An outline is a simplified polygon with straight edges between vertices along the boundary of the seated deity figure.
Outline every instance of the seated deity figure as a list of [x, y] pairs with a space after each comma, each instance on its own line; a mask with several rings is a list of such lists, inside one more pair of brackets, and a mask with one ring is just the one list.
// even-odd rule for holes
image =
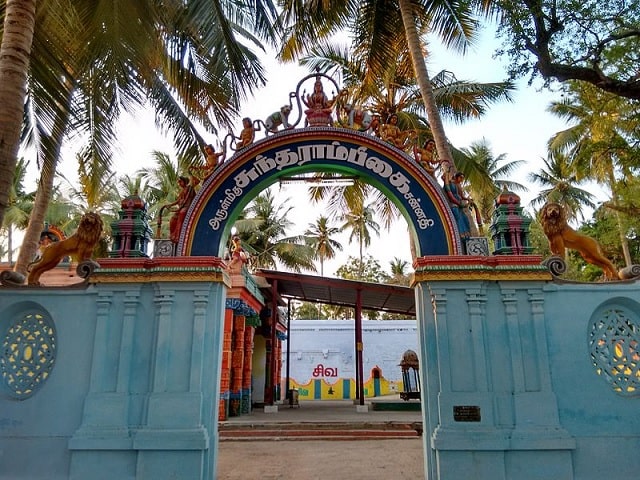
[[317, 77], [314, 86], [313, 92], [305, 96], [302, 96], [302, 101], [307, 108], [305, 112], [308, 126], [331, 126], [333, 123], [332, 112], [336, 97], [329, 99], [324, 92], [323, 85], [319, 77]]
[[398, 114], [391, 114], [389, 117], [388, 122], [380, 127], [380, 138], [385, 141], [402, 150], [406, 149], [408, 145], [407, 141], [410, 137], [410, 132], [401, 130], [398, 124]]
[[363, 132], [367, 131], [370, 127], [372, 122], [372, 117], [370, 113], [358, 106], [355, 106], [351, 104], [346, 104], [342, 109], [346, 115], [346, 122], [340, 122], [341, 125], [345, 127]]

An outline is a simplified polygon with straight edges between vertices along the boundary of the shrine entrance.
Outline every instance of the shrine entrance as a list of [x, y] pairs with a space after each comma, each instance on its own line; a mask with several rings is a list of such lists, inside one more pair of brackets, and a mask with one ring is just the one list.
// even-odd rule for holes
[[[461, 255], [462, 249], [455, 221], [441, 185], [411, 157], [374, 136], [352, 130], [327, 127], [314, 127], [284, 131], [265, 138], [238, 152], [212, 175], [205, 179], [187, 213], [175, 251], [181, 257], [223, 257], [230, 240], [232, 227], [246, 205], [261, 192], [284, 177], [291, 177], [320, 172], [355, 177], [375, 187], [394, 203], [405, 219], [418, 257], [433, 256], [441, 257]], [[353, 302], [356, 310], [355, 331], [356, 368], [356, 398], [359, 409], [364, 407], [361, 310], [363, 293], [359, 290]], [[265, 387], [265, 410], [275, 402], [274, 384], [267, 381]], [[276, 375], [275, 354], [267, 359], [269, 375]], [[270, 279], [276, 291], [286, 279], [281, 275]], [[276, 330], [272, 327], [266, 341], [276, 346]], [[387, 292], [387, 301], [400, 301], [401, 294], [391, 299], [391, 293]], [[277, 325], [277, 319], [271, 318], [270, 325]], [[412, 312], [416, 313], [412, 297]], [[273, 277], [277, 272], [265, 275]]]

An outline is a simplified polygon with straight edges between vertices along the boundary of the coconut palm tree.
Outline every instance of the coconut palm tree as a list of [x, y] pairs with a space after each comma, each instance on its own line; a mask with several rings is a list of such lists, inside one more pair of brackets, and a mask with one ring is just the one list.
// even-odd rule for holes
[[458, 2], [447, 0], [405, 0], [387, 1], [377, 0], [334, 2], [323, 2], [292, 0], [283, 0], [283, 23], [290, 27], [281, 52], [281, 57], [286, 60], [297, 58], [304, 50], [342, 29], [348, 29], [353, 37], [353, 50], [366, 52], [365, 58], [366, 69], [372, 76], [383, 70], [384, 66], [396, 61], [394, 45], [402, 42], [408, 51], [440, 159], [454, 164], [435, 99], [432, 85], [423, 54], [423, 44], [421, 36], [426, 32], [435, 33], [446, 46], [464, 50], [473, 39], [476, 23], [472, 15], [473, 9], [480, 6], [485, 7], [487, 2]]
[[[330, 41], [313, 47], [307, 55], [302, 56], [301, 63], [322, 71], [336, 71], [342, 78], [348, 95], [341, 102], [362, 106], [384, 119], [393, 113], [398, 115], [401, 129], [415, 131], [417, 144], [422, 145], [426, 139], [432, 137], [429, 121], [425, 117], [425, 103], [418, 87], [407, 44], [402, 35], [395, 37], [395, 42], [384, 38], [385, 34], [392, 36], [392, 31], [379, 33], [378, 28], [385, 29], [389, 26], [384, 21], [384, 25], [376, 25], [375, 34], [371, 33], [372, 38], [364, 36], [356, 38], [350, 47], [341, 47]], [[490, 104], [498, 101], [509, 100], [513, 86], [510, 82], [492, 83], [478, 83], [458, 80], [452, 72], [442, 71], [431, 80], [434, 98], [440, 114], [458, 122], [481, 116]], [[332, 216], [356, 207], [366, 199], [371, 197], [377, 215], [386, 230], [400, 217], [399, 209], [381, 192], [357, 179], [351, 187], [323, 187], [310, 190], [310, 196], [313, 202], [326, 200]], [[468, 161], [465, 155], [452, 148], [456, 165], [467, 174], [471, 182], [489, 183], [491, 179], [478, 164]], [[372, 49], [384, 44], [386, 61], [378, 61]], [[422, 23], [422, 33], [426, 32], [427, 24]], [[411, 245], [411, 251], [415, 255], [415, 246]], [[400, 28], [394, 32], [403, 32], [399, 23]], [[381, 39], [373, 38], [377, 33]]]
[[127, 197], [135, 194], [140, 196], [145, 202], [150, 188], [147, 180], [143, 178], [143, 173], [138, 172], [133, 176], [127, 174], [117, 177], [117, 186], [120, 197]]
[[293, 271], [298, 272], [302, 270], [317, 271], [313, 261], [316, 252], [309, 244], [308, 239], [303, 235], [288, 236], [288, 231], [293, 225], [288, 216], [293, 207], [287, 205], [288, 199], [277, 205], [272, 190], [266, 190], [255, 198], [247, 207], [243, 213], [243, 218], [237, 221], [234, 225], [243, 241], [242, 244], [251, 256], [251, 264], [256, 268], [275, 268], [279, 264]]
[[524, 164], [525, 160], [506, 161], [506, 154], [494, 156], [490, 146], [486, 139], [471, 143], [470, 148], [464, 148], [460, 150], [467, 158], [467, 163], [478, 167], [476, 168], [461, 169], [468, 180], [468, 190], [480, 212], [481, 218], [486, 221], [492, 218], [495, 199], [504, 188], [514, 192], [527, 192], [527, 187], [510, 179], [518, 168]]
[[330, 259], [334, 258], [336, 254], [336, 250], [342, 251], [343, 247], [340, 243], [331, 237], [341, 232], [339, 228], [331, 226], [327, 217], [321, 214], [314, 224], [309, 224], [307, 229], [304, 233], [309, 245], [313, 248], [320, 263], [320, 275], [324, 277], [324, 263], [325, 259]]
[[[38, 17], [30, 77], [35, 105], [33, 119], [39, 125], [32, 131], [43, 132], [51, 138], [51, 148], [42, 151], [53, 158], [45, 158], [47, 169], [55, 170], [62, 143], [69, 132], [82, 133], [89, 153], [108, 166], [110, 162], [116, 121], [122, 111], [150, 103], [155, 109], [158, 126], [172, 133], [177, 151], [195, 155], [205, 143], [195, 122], [214, 133], [217, 125], [229, 125], [245, 95], [265, 82], [263, 70], [255, 54], [238, 40], [239, 36], [258, 46], [260, 38], [273, 39], [272, 21], [276, 12], [271, 1], [253, 2], [249, 5], [239, 2], [217, 1], [209, 8], [204, 8], [197, 2], [126, 2], [114, 10], [111, 2], [72, 2], [63, 10], [53, 8], [54, 2], [44, 0], [41, 5], [44, 13]], [[37, 202], [25, 238], [23, 258], [29, 258], [35, 249], [35, 240], [42, 226], [42, 214], [50, 197], [53, 174], [46, 169], [40, 183], [41, 200]], [[129, 27], [132, 19], [138, 19], [135, 30]]]
[[105, 215], [114, 215], [119, 208], [119, 195], [116, 187], [115, 174], [111, 172], [109, 168], [102, 164], [94, 161], [91, 165], [79, 159], [78, 178], [77, 184], [75, 184], [65, 177], [60, 175], [68, 184], [71, 200], [75, 203], [82, 206], [88, 211], [93, 211]]
[[22, 125], [22, 147], [35, 153], [41, 175], [39, 180], [31, 216], [26, 230], [15, 267], [16, 272], [24, 274], [37, 249], [48, 205], [53, 195], [55, 174], [68, 122], [73, 117], [69, 107], [72, 101], [75, 82], [73, 73], [77, 68], [77, 63], [82, 57], [82, 47], [77, 35], [81, 28], [78, 17], [66, 9], [60, 9], [60, 4], [46, 0], [38, 4], [38, 19], [36, 23], [28, 73], [28, 96], [23, 109], [25, 113]]
[[567, 157], [559, 153], [550, 153], [548, 159], [542, 159], [544, 166], [537, 172], [530, 172], [527, 178], [532, 182], [543, 187], [531, 202], [532, 208], [540, 207], [548, 202], [555, 202], [563, 205], [569, 217], [574, 219], [578, 214], [582, 220], [584, 217], [582, 211], [584, 207], [594, 208], [593, 195], [587, 191], [579, 187], [581, 183]]
[[405, 260], [401, 259], [397, 257], [393, 257], [395, 258], [389, 262], [390, 268], [391, 277], [389, 283], [397, 285], [409, 285], [410, 280], [406, 270], [409, 266], [409, 263]]
[[[374, 72], [367, 70], [366, 57], [367, 52], [329, 42], [320, 45], [310, 50], [309, 54], [302, 57], [299, 63], [313, 70], [334, 72], [342, 78], [344, 89], [340, 103], [363, 106], [382, 119], [386, 119], [392, 114], [397, 114], [399, 119], [398, 124], [402, 130], [412, 130], [417, 134], [416, 141], [421, 146], [426, 139], [432, 137], [425, 114], [425, 108], [405, 44], [399, 43], [391, 46], [396, 48], [395, 60], [381, 66], [381, 70]], [[453, 72], [442, 70], [431, 79], [434, 96], [441, 116], [455, 122], [460, 122], [481, 117], [491, 104], [501, 101], [510, 101], [514, 85], [510, 82], [481, 83], [458, 79]], [[429, 55], [425, 48], [424, 55]]]
[[341, 219], [344, 223], [340, 228], [343, 231], [350, 230], [349, 243], [355, 239], [358, 241], [359, 251], [359, 278], [363, 279], [363, 247], [368, 247], [371, 242], [371, 230], [378, 236], [380, 229], [379, 225], [374, 218], [374, 210], [371, 205], [366, 206], [362, 204], [342, 214]]
[[49, 205], [52, 200], [54, 192], [54, 182], [56, 171], [56, 167], [62, 145], [64, 132], [63, 125], [69, 116], [64, 113], [54, 121], [51, 132], [42, 131], [38, 137], [38, 154], [42, 161], [41, 174], [36, 192], [32, 210], [14, 270], [25, 275], [29, 264], [35, 255]]
[[16, 165], [20, 142], [20, 127], [23, 117], [28, 72], [36, 18], [36, 0], [6, 0], [2, 5], [1, 11], [3, 20], [0, 36], [1, 40], [0, 45], [0, 225], [4, 225], [4, 215], [9, 203], [9, 197]]
[[[107, 237], [111, 235], [111, 223], [117, 219], [120, 206], [120, 199], [115, 180], [115, 175], [108, 167], [94, 159], [91, 163], [78, 158], [78, 177], [77, 182], [72, 182], [64, 176], [60, 175], [66, 182], [70, 199], [78, 208], [78, 221], [81, 215], [87, 212], [95, 212], [100, 214], [104, 223], [104, 235]], [[107, 241], [105, 241], [103, 250], [106, 251]]]
[[[342, 104], [360, 105], [383, 119], [397, 113], [399, 120], [398, 125], [402, 130], [414, 132], [416, 145], [423, 145], [427, 138], [433, 137], [427, 120], [424, 116], [425, 110], [421, 95], [416, 84], [416, 79], [406, 51], [397, 50], [396, 59], [377, 72], [366, 71], [365, 57], [351, 48], [341, 48], [331, 43], [321, 45], [311, 50], [310, 54], [303, 57], [300, 62], [314, 69], [336, 71], [343, 77], [346, 94], [341, 100]], [[501, 101], [511, 101], [511, 93], [514, 89], [512, 82], [481, 83], [458, 80], [452, 72], [442, 70], [432, 80], [434, 95], [441, 116], [457, 122], [478, 118], [485, 114], [491, 104]], [[465, 156], [453, 148], [457, 167], [466, 173], [469, 179], [480, 178], [482, 171], [477, 171], [475, 175], [471, 175], [476, 167], [474, 163], [469, 164]]]
[[67, 235], [71, 235], [75, 230], [84, 211], [82, 207], [76, 204], [63, 193], [60, 185], [56, 185], [53, 190], [52, 197], [47, 209], [45, 217], [45, 224], [49, 225], [53, 225], [57, 227]]
[[152, 196], [152, 188], [148, 181], [144, 177], [144, 173], [139, 172], [133, 176], [129, 175], [124, 175], [117, 178], [117, 189], [119, 198], [124, 198], [134, 196], [139, 196], [143, 201], [147, 209], [147, 215], [148, 213], [148, 209], [154, 200]]

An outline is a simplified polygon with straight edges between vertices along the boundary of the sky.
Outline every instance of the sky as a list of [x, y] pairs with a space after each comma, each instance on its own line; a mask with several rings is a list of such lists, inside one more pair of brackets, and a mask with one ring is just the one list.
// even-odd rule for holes
[[[451, 143], [459, 148], [467, 148], [475, 141], [487, 139], [495, 157], [504, 153], [508, 161], [525, 160], [527, 164], [514, 175], [514, 180], [527, 184], [526, 176], [529, 171], [537, 171], [541, 165], [541, 159], [546, 157], [546, 142], [555, 133], [566, 128], [567, 124], [545, 111], [551, 101], [559, 100], [559, 94], [530, 85], [523, 79], [518, 82], [513, 101], [492, 105], [486, 115], [480, 119], [466, 122], [461, 125], [445, 122], [445, 130]], [[497, 44], [492, 30], [485, 28], [476, 47], [463, 56], [440, 48], [436, 42], [432, 42], [427, 65], [432, 76], [444, 69], [453, 72], [459, 80], [486, 82], [502, 81], [506, 79], [505, 62], [492, 56]], [[173, 152], [170, 139], [156, 130], [151, 111], [143, 111], [134, 117], [124, 116], [119, 128], [120, 149], [116, 151], [115, 164], [119, 175], [133, 174], [139, 169], [153, 165], [150, 152], [154, 150]], [[298, 82], [309, 73], [306, 69], [295, 65], [280, 65], [271, 57], [264, 57], [269, 83], [245, 103], [238, 121], [236, 135], [241, 130], [241, 117], [247, 116], [262, 120], [288, 102], [288, 94], [296, 88]], [[402, 220], [389, 231], [381, 231], [380, 238], [374, 238], [367, 252], [375, 257], [385, 271], [389, 271], [389, 262], [397, 257], [411, 264], [407, 224]], [[280, 202], [290, 199], [288, 205], [306, 205], [292, 211], [291, 220], [297, 227], [291, 234], [302, 233], [323, 211], [322, 207], [310, 211], [305, 196], [306, 188], [298, 185], [279, 187], [275, 184], [276, 199]], [[358, 257], [358, 245], [348, 245], [348, 233], [339, 238], [345, 249], [338, 259], [325, 262], [324, 273], [328, 276], [334, 275], [336, 269], [346, 261], [348, 255]], [[74, 154], [68, 153], [61, 163], [60, 170], [68, 179], [76, 178]], [[532, 191], [520, 194], [525, 208], [535, 195], [535, 186], [529, 185]], [[205, 139], [217, 146], [218, 139], [212, 136]], [[259, 132], [256, 139], [262, 138], [263, 133]]]

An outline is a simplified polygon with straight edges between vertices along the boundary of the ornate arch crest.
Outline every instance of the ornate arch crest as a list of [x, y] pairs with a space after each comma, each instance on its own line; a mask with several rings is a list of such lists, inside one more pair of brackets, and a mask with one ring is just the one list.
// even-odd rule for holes
[[190, 256], [222, 255], [231, 226], [248, 202], [260, 192], [283, 177], [312, 172], [334, 172], [358, 177], [382, 191], [401, 211], [416, 242], [417, 256], [438, 255], [455, 255], [461, 251], [460, 242], [451, 211], [441, 188], [436, 181], [403, 152], [372, 136], [352, 130], [329, 127], [315, 127], [281, 131], [239, 151], [219, 168], [215, 174], [207, 178], [190, 207], [181, 232], [177, 253]]

